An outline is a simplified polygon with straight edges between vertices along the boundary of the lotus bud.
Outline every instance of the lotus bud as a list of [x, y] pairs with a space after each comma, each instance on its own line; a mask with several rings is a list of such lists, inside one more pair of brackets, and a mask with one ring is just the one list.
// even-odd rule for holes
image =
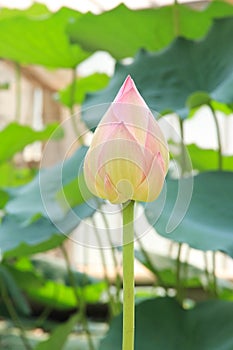
[[140, 94], [130, 76], [128, 76], [118, 93], [115, 99], [103, 117], [95, 131], [93, 137], [90, 147], [86, 155], [84, 163], [84, 175], [87, 186], [92, 193], [96, 196], [108, 200], [112, 203], [124, 203], [130, 200], [149, 202], [155, 200], [159, 195], [163, 187], [165, 177], [168, 169], [169, 157], [168, 147], [163, 134], [156, 120]]

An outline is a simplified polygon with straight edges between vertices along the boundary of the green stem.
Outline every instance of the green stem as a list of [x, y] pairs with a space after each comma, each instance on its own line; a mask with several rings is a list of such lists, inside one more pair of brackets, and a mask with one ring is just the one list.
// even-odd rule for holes
[[212, 253], [212, 270], [213, 286], [213, 293], [216, 298], [218, 295], [217, 281], [216, 274], [216, 253], [214, 250]]
[[[211, 104], [210, 102], [208, 105], [212, 113], [216, 128], [217, 137], [218, 145], [218, 170], [221, 171], [223, 170], [223, 166], [222, 143], [220, 129], [218, 120], [214, 109]], [[212, 258], [213, 272], [213, 277], [212, 275], [213, 281], [213, 292], [216, 297], [218, 294], [217, 287], [216, 268], [216, 252], [213, 252]]]
[[222, 147], [221, 137], [219, 124], [218, 121], [217, 116], [214, 109], [211, 104], [210, 102], [208, 105], [212, 113], [215, 124], [217, 136], [218, 148], [218, 170], [220, 170], [221, 171], [223, 167]]
[[76, 83], [76, 66], [72, 71], [72, 79], [70, 89], [70, 106], [71, 120], [73, 127], [74, 130], [76, 135], [79, 136], [79, 130], [78, 130], [74, 115], [74, 107], [75, 101]]
[[184, 133], [183, 120], [179, 117], [178, 116], [180, 127], [180, 131], [182, 143], [184, 142]]
[[123, 205], [123, 335], [122, 350], [134, 350], [134, 201], [129, 201]]
[[75, 102], [76, 84], [76, 66], [72, 71], [72, 80], [70, 90], [70, 108], [71, 120], [74, 131], [79, 140], [80, 144], [84, 145], [84, 140], [82, 135], [79, 129], [75, 119], [75, 112], [74, 108]]
[[20, 121], [21, 113], [21, 71], [19, 63], [15, 63], [15, 67], [16, 81], [16, 86], [15, 105], [15, 120], [19, 122]]
[[189, 246], [187, 246], [187, 250], [186, 253], [185, 258], [184, 262], [185, 261], [184, 269], [184, 273], [183, 277], [184, 275], [184, 280], [187, 280], [188, 278], [188, 272], [189, 264], [188, 266], [190, 253], [191, 250]]
[[109, 244], [111, 248], [112, 257], [115, 269], [116, 275], [115, 279], [116, 287], [116, 300], [118, 305], [120, 305], [120, 297], [121, 283], [121, 279], [118, 268], [118, 264], [116, 255], [116, 251], [114, 247], [113, 243], [111, 239], [110, 233], [110, 229], [106, 216], [104, 212], [100, 211], [107, 233], [107, 237]]
[[85, 300], [81, 294], [79, 295], [78, 290], [77, 291], [74, 275], [71, 268], [69, 258], [66, 250], [63, 244], [62, 246], [61, 244], [60, 248], [63, 254], [66, 264], [66, 266], [71, 286], [72, 286], [74, 295], [76, 299], [77, 305], [79, 307], [80, 313], [80, 320], [82, 324], [84, 332], [86, 333], [86, 335], [89, 347], [90, 350], [95, 350], [95, 349], [89, 329], [85, 314], [86, 309]]
[[47, 306], [47, 308], [46, 306], [38, 317], [36, 321], [36, 327], [40, 328], [42, 327], [44, 323], [47, 319], [52, 311], [52, 307], [51, 306]]
[[[119, 305], [117, 313], [121, 311], [121, 302], [120, 295], [122, 282], [121, 277], [119, 271], [117, 259], [116, 255], [116, 251], [113, 244], [110, 233], [110, 229], [106, 215], [102, 210], [99, 210], [100, 213], [104, 222], [107, 234], [107, 238], [110, 246], [111, 247], [112, 257], [113, 260], [116, 273], [116, 277], [115, 281], [116, 285], [116, 303]], [[101, 209], [102, 202], [99, 202], [98, 198], [95, 198], [95, 200], [97, 204], [97, 208], [100, 209]]]
[[[36, 327], [41, 328], [43, 325], [45, 321], [48, 317], [52, 311], [52, 307], [53, 306], [49, 305], [48, 306], [44, 308], [40, 315], [38, 317], [36, 321]], [[55, 297], [59, 298], [59, 290], [55, 284], [54, 284], [53, 289], [53, 293], [55, 299]]]
[[144, 257], [146, 261], [148, 267], [153, 273], [156, 277], [159, 285], [160, 285], [166, 289], [167, 289], [167, 287], [164, 283], [161, 276], [159, 271], [154, 265], [150, 258], [149, 254], [147, 252], [144, 247], [141, 239], [140, 238], [137, 242]]
[[181, 276], [181, 259], [182, 243], [179, 243], [177, 256], [176, 263], [176, 283], [177, 297], [178, 301], [182, 301], [182, 293]]
[[12, 301], [9, 296], [7, 290], [7, 289], [5, 286], [4, 281], [1, 281], [1, 286], [2, 298], [8, 311], [11, 318], [16, 327], [18, 327], [20, 331], [20, 336], [26, 350], [32, 350], [32, 348], [26, 336], [26, 334], [23, 326], [16, 311]]
[[169, 241], [168, 244], [168, 255], [171, 256], [172, 256], [173, 251], [175, 244], [175, 242], [173, 241]]
[[207, 252], [203, 252], [204, 263], [205, 267], [205, 274], [208, 285], [208, 292], [211, 292], [211, 281], [208, 265], [208, 261]]
[[74, 114], [75, 97], [76, 89], [76, 67], [72, 69], [72, 79], [70, 89], [70, 106], [69, 104], [71, 114]]
[[186, 166], [186, 154], [184, 142], [184, 122], [180, 117], [179, 120], [180, 128], [181, 144], [181, 165], [180, 163], [181, 169], [181, 177], [183, 176], [185, 172], [187, 167]]
[[178, 5], [179, 7], [178, 0], [174, 0], [174, 4], [172, 8], [173, 10], [173, 19], [174, 29], [174, 33], [176, 37], [179, 36], [180, 32], [180, 25], [179, 14], [179, 10]]

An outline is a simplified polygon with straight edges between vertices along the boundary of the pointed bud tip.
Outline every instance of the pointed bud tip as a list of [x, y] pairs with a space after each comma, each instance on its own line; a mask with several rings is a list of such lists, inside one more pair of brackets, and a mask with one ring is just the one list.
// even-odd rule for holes
[[123, 96], [132, 90], [136, 91], [138, 94], [138, 91], [134, 82], [130, 75], [128, 75], [122, 85], [116, 97], [115, 98], [114, 102], [120, 102], [123, 97]]
[[132, 76], [128, 75], [125, 80], [123, 84], [124, 87], [128, 89], [132, 88], [136, 88], [134, 81], [131, 77]]

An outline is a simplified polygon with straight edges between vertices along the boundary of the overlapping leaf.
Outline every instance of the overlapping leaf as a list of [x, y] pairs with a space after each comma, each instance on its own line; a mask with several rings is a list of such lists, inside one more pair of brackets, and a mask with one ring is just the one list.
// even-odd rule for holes
[[[209, 95], [210, 99], [229, 104], [233, 102], [233, 39], [232, 35], [233, 29], [233, 17], [216, 20], [212, 28], [206, 37], [200, 41], [192, 41], [182, 38], [178, 38], [167, 48], [157, 53], [149, 53], [144, 51], [140, 51], [135, 58], [132, 64], [125, 64], [117, 63], [115, 73], [107, 88], [97, 93], [88, 95], [84, 105], [84, 111], [89, 107], [111, 102], [128, 74], [135, 80], [137, 87], [151, 109], [164, 113], [171, 111], [175, 112], [183, 118], [188, 116], [189, 110], [186, 104], [187, 100], [190, 96], [198, 91], [202, 91]], [[96, 109], [96, 113], [91, 113], [87, 110], [83, 117], [88, 126], [94, 128], [97, 124], [102, 116]]]
[[190, 204], [186, 197], [188, 192], [188, 187], [191, 183], [189, 178], [177, 180], [167, 179], [167, 186], [166, 201], [160, 216], [157, 214], [161, 212], [161, 202], [159, 199], [146, 205], [145, 210], [145, 214], [149, 223], [154, 226], [157, 232], [163, 236], [174, 241], [187, 243], [194, 248], [205, 251], [209, 250], [216, 251], [222, 251], [233, 257], [233, 215], [232, 217], [233, 207], [232, 201], [233, 195], [233, 172], [204, 172], [194, 177], [194, 182], [193, 191]]
[[[82, 146], [75, 154], [63, 163], [62, 162], [51, 168], [42, 170], [31, 182], [24, 186], [18, 188], [6, 190], [11, 197], [5, 208], [7, 214], [3, 219], [0, 229], [0, 245], [2, 253], [6, 256], [19, 256], [31, 254], [50, 249], [60, 244], [73, 229], [85, 218], [92, 215], [95, 211], [95, 203], [85, 203], [82, 192], [79, 187], [78, 176], [81, 165], [87, 149]], [[63, 185], [66, 190], [66, 183], [68, 186], [71, 181], [73, 185], [72, 192], [75, 197], [75, 203], [69, 206], [66, 202], [67, 198], [60, 195], [57, 199], [57, 194], [62, 193]], [[68, 192], [68, 201], [69, 199], [69, 190]], [[85, 185], [82, 180], [82, 185]]]

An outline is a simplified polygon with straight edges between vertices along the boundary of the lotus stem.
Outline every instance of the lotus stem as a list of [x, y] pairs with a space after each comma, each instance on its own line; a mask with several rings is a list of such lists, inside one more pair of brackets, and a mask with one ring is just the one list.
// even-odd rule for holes
[[219, 124], [216, 113], [214, 109], [211, 104], [208, 104], [209, 107], [212, 113], [212, 114], [215, 124], [217, 136], [218, 148], [218, 170], [220, 170], [221, 171], [223, 167], [223, 163], [222, 148], [222, 144], [220, 130]]
[[129, 201], [123, 205], [123, 335], [122, 350], [133, 350], [134, 348], [134, 289], [134, 201]]

